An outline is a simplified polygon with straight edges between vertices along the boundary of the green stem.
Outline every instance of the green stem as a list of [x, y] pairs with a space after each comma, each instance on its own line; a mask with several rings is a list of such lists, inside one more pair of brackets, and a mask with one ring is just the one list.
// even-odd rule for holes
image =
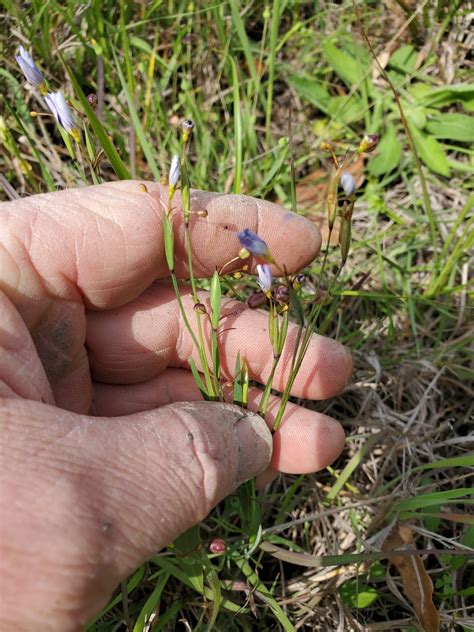
[[280, 21], [280, 0], [274, 0], [273, 3], [271, 28], [270, 37], [270, 55], [268, 67], [268, 83], [266, 107], [266, 134], [268, 139], [270, 135], [270, 127], [272, 112], [273, 91], [275, 74], [275, 68], [276, 52]]
[[[219, 396], [219, 390], [216, 390], [216, 382], [212, 380], [209, 369], [209, 364], [206, 352], [206, 345], [205, 345], [202, 325], [201, 314], [197, 311], [195, 311], [198, 334], [198, 342], [195, 343], [200, 357], [202, 368], [205, 378], [207, 387], [211, 395], [215, 396]], [[189, 224], [186, 220], [185, 222], [185, 249], [187, 254], [188, 262], [189, 278], [192, 290], [193, 300], [195, 304], [200, 303], [197, 291], [196, 280], [194, 275]]]

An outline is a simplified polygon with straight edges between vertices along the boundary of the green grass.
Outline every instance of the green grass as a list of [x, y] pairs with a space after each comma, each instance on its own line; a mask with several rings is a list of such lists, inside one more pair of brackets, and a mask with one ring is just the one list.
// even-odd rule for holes
[[[473, 169], [472, 160], [474, 88], [469, 82], [467, 3], [427, 2], [416, 16], [380, 3], [358, 3], [360, 20], [349, 0], [340, 4], [276, 0], [266, 3], [237, 0], [191, 3], [173, 0], [136, 4], [108, 0], [86, 4], [35, 0], [27, 5], [4, 0], [11, 28], [0, 36], [3, 51], [0, 165], [6, 198], [71, 186], [133, 176], [153, 179], [167, 173], [171, 155], [179, 152], [178, 121], [188, 116], [197, 123], [188, 163], [192, 187], [262, 196], [292, 206], [292, 166], [297, 185], [307, 173], [329, 166], [328, 156], [319, 150], [321, 140], [357, 145], [364, 132], [380, 134], [378, 153], [366, 164], [353, 218], [353, 244], [348, 260], [319, 319], [318, 330], [352, 347], [355, 360], [354, 380], [340, 396], [328, 402], [305, 404], [342, 420], [348, 436], [343, 456], [327, 471], [304, 477], [283, 476], [255, 499], [249, 485], [223, 503], [172, 555], [154, 557], [128, 580], [129, 615], [135, 632], [145, 629], [145, 618], [155, 611], [155, 630], [183, 629], [182, 619], [194, 630], [258, 630], [334, 630], [341, 616], [365, 626], [402, 619], [415, 630], [412, 614], [394, 594], [385, 579], [386, 559], [375, 563], [389, 524], [399, 516], [414, 525], [417, 548], [444, 550], [443, 559], [427, 554], [422, 559], [435, 585], [434, 600], [446, 625], [455, 618], [455, 630], [469, 629], [466, 591], [472, 584], [473, 529], [468, 496], [472, 466], [470, 357], [472, 309], [468, 270], [473, 241]], [[42, 109], [32, 90], [25, 90], [12, 56], [22, 36], [54, 89], [65, 87], [87, 129], [87, 143], [72, 159], [54, 125], [28, 112]], [[89, 625], [90, 632], [111, 631], [123, 617], [123, 598], [118, 592], [100, 617]], [[230, 544], [226, 556], [209, 558], [205, 544], [216, 535]], [[315, 195], [308, 207], [297, 209], [314, 217], [323, 214], [324, 199]], [[311, 295], [321, 269], [318, 260], [310, 269], [303, 290]], [[400, 103], [373, 59], [364, 33], [382, 63]], [[245, 582], [252, 597], [228, 588], [233, 581]], [[290, 554], [312, 554], [310, 570]], [[84, 96], [96, 93], [100, 103], [94, 113]], [[339, 253], [331, 249], [326, 268], [337, 266]], [[287, 556], [272, 555], [272, 546], [286, 551]], [[246, 295], [246, 283], [238, 282], [235, 289]], [[337, 566], [337, 574], [323, 570], [328, 565]], [[291, 106], [291, 143], [288, 121]]]

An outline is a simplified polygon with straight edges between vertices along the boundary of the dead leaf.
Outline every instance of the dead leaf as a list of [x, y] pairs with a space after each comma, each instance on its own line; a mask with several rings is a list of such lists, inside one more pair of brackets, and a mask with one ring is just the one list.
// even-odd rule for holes
[[[432, 599], [433, 589], [433, 582], [424, 567], [422, 559], [419, 555], [406, 556], [394, 554], [388, 559], [396, 566], [402, 581], [404, 594], [413, 605], [416, 614], [425, 632], [440, 632], [440, 618]], [[385, 541], [382, 548], [385, 552], [404, 547], [409, 544], [411, 548], [415, 548], [412, 531], [408, 524], [399, 524], [392, 533]]]

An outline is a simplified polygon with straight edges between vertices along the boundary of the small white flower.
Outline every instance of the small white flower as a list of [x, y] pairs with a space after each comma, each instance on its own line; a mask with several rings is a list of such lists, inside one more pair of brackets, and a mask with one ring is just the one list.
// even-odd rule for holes
[[258, 277], [257, 282], [263, 292], [267, 293], [271, 291], [272, 281], [273, 281], [272, 274], [270, 268], [268, 264], [258, 264], [257, 269]]
[[75, 123], [72, 112], [67, 103], [64, 96], [60, 91], [55, 93], [48, 93], [45, 97], [45, 102], [59, 125], [78, 142], [79, 140], [79, 132]]
[[351, 196], [355, 193], [356, 189], [356, 185], [355, 181], [353, 177], [348, 171], [342, 173], [340, 180], [340, 183], [347, 197]]
[[175, 154], [172, 159], [169, 174], [168, 180], [170, 187], [176, 188], [180, 178], [180, 157]]
[[41, 72], [35, 63], [31, 55], [22, 47], [21, 45], [15, 58], [23, 73], [28, 82], [34, 86], [45, 89], [45, 81]]

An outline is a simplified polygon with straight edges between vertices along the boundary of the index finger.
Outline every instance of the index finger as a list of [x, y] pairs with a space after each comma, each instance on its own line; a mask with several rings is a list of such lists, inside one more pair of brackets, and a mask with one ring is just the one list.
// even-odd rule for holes
[[[123, 181], [39, 195], [3, 204], [2, 210], [8, 214], [9, 238], [16, 249], [20, 243], [22, 262], [27, 251], [33, 273], [47, 281], [49, 295], [68, 300], [77, 300], [79, 291], [87, 307], [94, 309], [109, 309], [128, 302], [136, 297], [155, 280], [169, 276], [163, 245], [162, 210], [168, 199], [168, 189], [156, 183], [141, 183], [137, 181]], [[238, 254], [240, 246], [235, 233], [248, 227], [259, 234], [267, 243], [278, 265], [291, 273], [307, 265], [318, 253], [320, 245], [319, 232], [309, 221], [273, 203], [239, 195], [229, 195], [193, 190], [191, 194], [191, 219], [190, 226], [195, 276], [208, 276]], [[176, 275], [186, 278], [188, 274], [184, 244], [184, 227], [179, 191], [173, 199], [175, 238]]]

